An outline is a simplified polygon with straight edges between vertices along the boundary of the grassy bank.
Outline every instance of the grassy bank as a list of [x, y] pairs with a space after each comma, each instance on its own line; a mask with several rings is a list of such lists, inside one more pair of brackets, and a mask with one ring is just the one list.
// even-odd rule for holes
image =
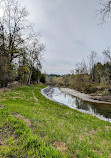
[[80, 158], [111, 158], [111, 123], [103, 121], [93, 116], [87, 115], [89, 114], [84, 114], [53, 102], [47, 99], [40, 93], [41, 89], [46, 86], [40, 85], [34, 85], [29, 87], [23, 87], [13, 90], [9, 92], [4, 92], [0, 94], [0, 104], [6, 107], [0, 107], [0, 158], [10, 157], [17, 158], [23, 157], [24, 158], [28, 157], [29, 158], [35, 157], [57, 158], [65, 157]]

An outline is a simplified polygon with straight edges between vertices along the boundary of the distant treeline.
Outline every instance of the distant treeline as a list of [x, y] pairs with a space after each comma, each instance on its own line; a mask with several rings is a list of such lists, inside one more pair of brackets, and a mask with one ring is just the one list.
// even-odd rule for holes
[[108, 49], [103, 52], [104, 57], [104, 61], [100, 62], [97, 56], [97, 53], [93, 51], [94, 52], [91, 52], [88, 58], [88, 60], [86, 63], [84, 60], [76, 65], [76, 66], [75, 70], [72, 70], [70, 74], [64, 75], [60, 75], [52, 74], [47, 76], [47, 83], [52, 85], [68, 87], [73, 88], [79, 91], [87, 93], [102, 93], [107, 95], [108, 94], [111, 92], [111, 57], [110, 50]]
[[55, 74], [47, 74], [47, 76], [52, 77], [59, 77], [63, 75]]

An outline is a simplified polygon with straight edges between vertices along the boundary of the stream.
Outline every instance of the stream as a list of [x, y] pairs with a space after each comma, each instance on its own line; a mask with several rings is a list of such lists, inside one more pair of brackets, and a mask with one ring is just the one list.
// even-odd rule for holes
[[88, 102], [73, 96], [62, 92], [59, 88], [48, 87], [42, 90], [42, 94], [46, 97], [51, 100], [59, 103], [63, 105], [65, 105], [73, 109], [75, 109], [81, 112], [90, 114], [94, 115], [100, 119], [102, 120], [111, 122], [111, 105], [109, 104], [98, 103]]

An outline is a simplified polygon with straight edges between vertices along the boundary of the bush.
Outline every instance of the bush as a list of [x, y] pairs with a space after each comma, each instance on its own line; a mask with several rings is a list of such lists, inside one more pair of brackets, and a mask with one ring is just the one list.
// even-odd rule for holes
[[42, 74], [40, 80], [40, 82], [44, 83], [42, 84], [46, 83], [46, 78], [45, 74]]
[[83, 92], [91, 94], [89, 93], [95, 93], [97, 90], [97, 88], [90, 85], [86, 86], [85, 85], [82, 89], [82, 93]]

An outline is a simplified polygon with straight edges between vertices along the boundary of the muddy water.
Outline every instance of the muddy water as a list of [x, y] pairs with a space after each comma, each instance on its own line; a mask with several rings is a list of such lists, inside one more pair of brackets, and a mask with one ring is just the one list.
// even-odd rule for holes
[[107, 104], [94, 103], [88, 102], [73, 96], [65, 93], [61, 92], [59, 88], [55, 88], [47, 87], [49, 88], [45, 88], [42, 92], [46, 97], [54, 101], [58, 102], [67, 106], [73, 109], [77, 109], [77, 110], [85, 113], [89, 113], [90, 114], [95, 115], [99, 118], [106, 121], [110, 121], [111, 123], [111, 105]]

